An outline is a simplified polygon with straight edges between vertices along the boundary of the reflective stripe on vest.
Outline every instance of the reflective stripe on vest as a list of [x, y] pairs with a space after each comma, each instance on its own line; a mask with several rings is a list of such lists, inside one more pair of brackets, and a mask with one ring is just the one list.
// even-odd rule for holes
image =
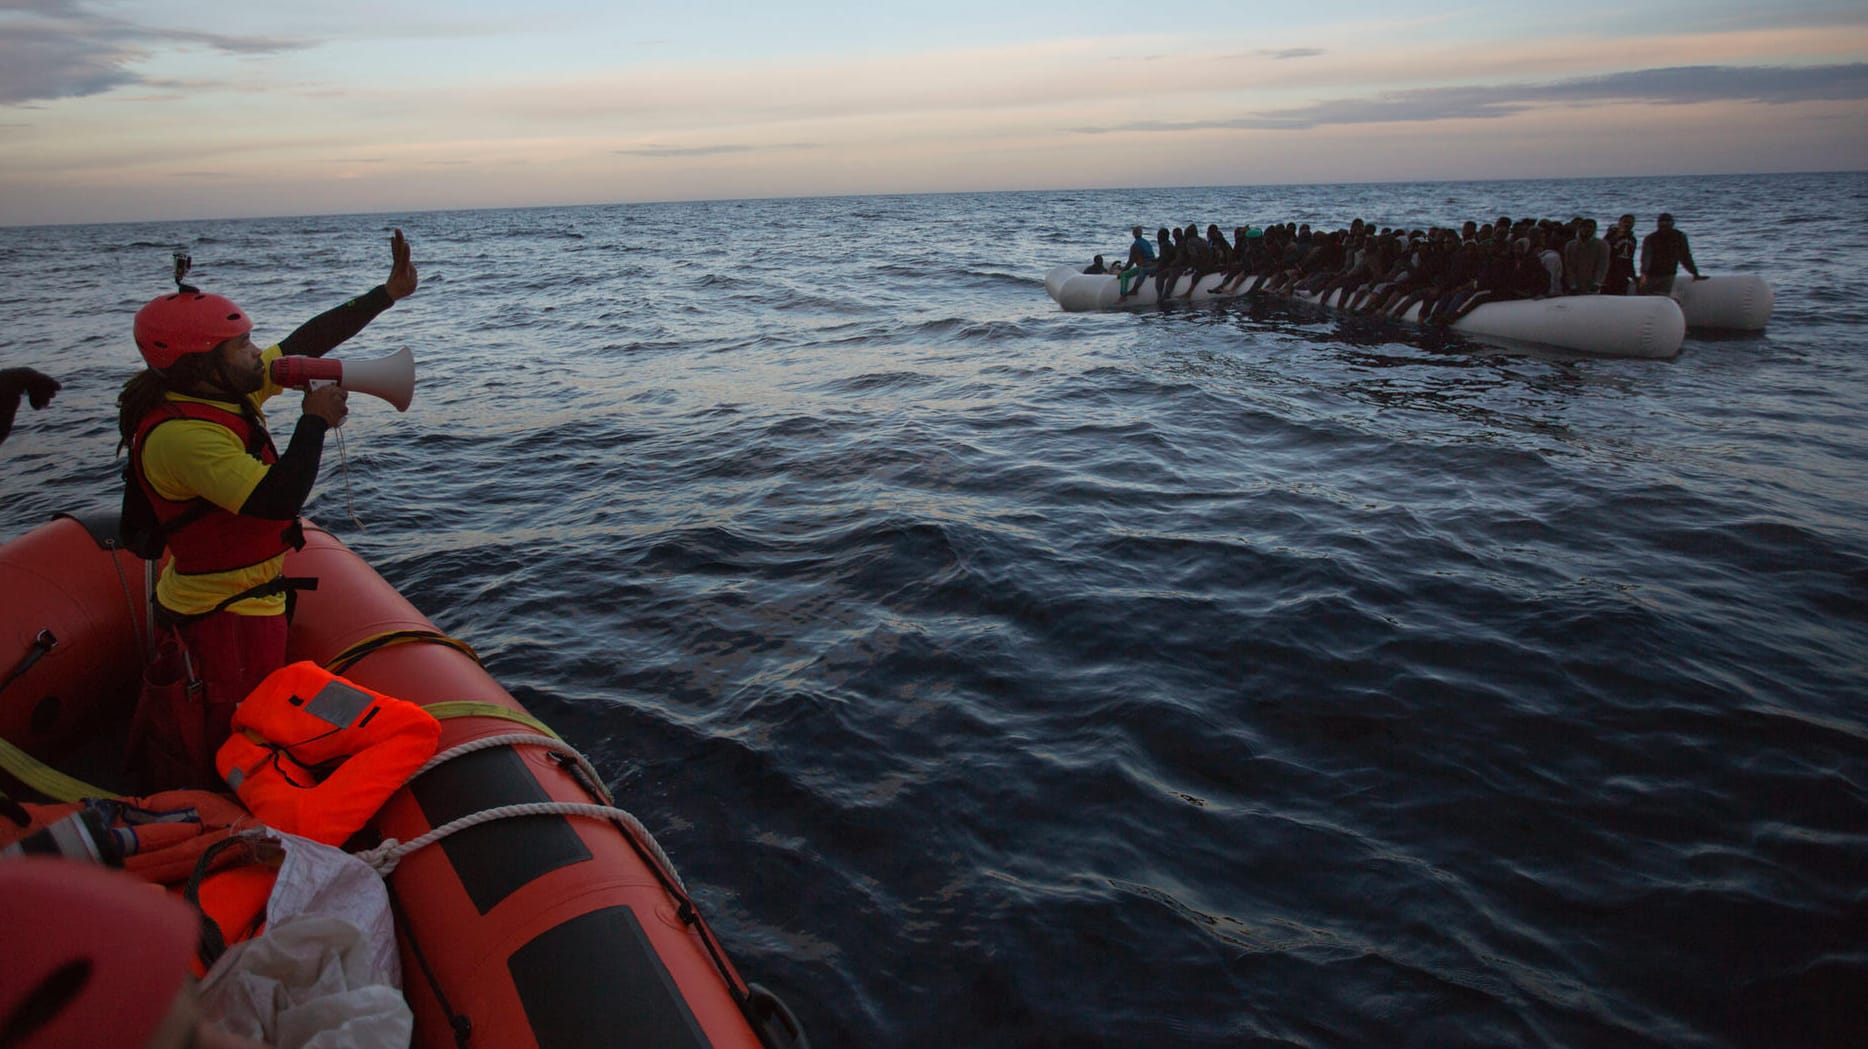
[[142, 418], [130, 448], [132, 475], [149, 502], [165, 536], [177, 573], [194, 574], [228, 571], [265, 562], [291, 548], [286, 532], [297, 524], [236, 514], [199, 498], [179, 502], [163, 498], [149, 482], [142, 468], [141, 453], [149, 433], [163, 423], [184, 419], [211, 422], [228, 428], [255, 459], [270, 466], [279, 458], [268, 433], [262, 428], [256, 430], [243, 415], [209, 404], [192, 401], [166, 401]]
[[436, 753], [440, 723], [419, 705], [364, 689], [306, 660], [271, 673], [238, 707], [232, 719], [233, 733], [216, 754], [216, 768], [254, 815], [269, 826], [337, 847], [363, 826], [410, 775]]

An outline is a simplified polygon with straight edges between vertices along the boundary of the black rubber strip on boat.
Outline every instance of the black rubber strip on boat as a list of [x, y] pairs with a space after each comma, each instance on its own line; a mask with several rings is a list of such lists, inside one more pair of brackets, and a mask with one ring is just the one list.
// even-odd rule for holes
[[541, 933], [508, 957], [509, 971], [540, 1049], [611, 1049], [624, 1046], [703, 1049], [710, 1044], [631, 907], [617, 905], [585, 913]]
[[[471, 827], [442, 839], [440, 844], [480, 914], [485, 915], [513, 892], [552, 870], [591, 859], [591, 853], [564, 816], [542, 815], [498, 820]], [[487, 809], [551, 800], [521, 756], [511, 748], [503, 747], [467, 754], [447, 762], [415, 780], [410, 789], [432, 828]]]

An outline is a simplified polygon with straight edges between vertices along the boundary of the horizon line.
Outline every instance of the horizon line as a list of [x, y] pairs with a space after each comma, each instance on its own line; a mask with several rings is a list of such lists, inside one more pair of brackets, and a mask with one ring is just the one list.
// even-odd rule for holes
[[1576, 176], [1523, 176], [1465, 179], [1358, 179], [1352, 180], [1146, 186], [1087, 186], [1034, 189], [1000, 189], [892, 191], [739, 197], [713, 197], [491, 205], [461, 207], [237, 215], [54, 222], [0, 222], [0, 230], [184, 223], [450, 214], [459, 212], [664, 206], [679, 204], [752, 203], [791, 200], [871, 199], [893, 197], [970, 196], [996, 194], [1051, 194], [1058, 193], [1222, 190], [1228, 189], [1331, 186], [1436, 185], [1526, 182], [1574, 182], [1692, 178], [1699, 177], [1786, 177], [1802, 175], [1868, 174], [1868, 169], [1843, 168], [1784, 171], [1708, 171], [1626, 175], [1600, 174]]

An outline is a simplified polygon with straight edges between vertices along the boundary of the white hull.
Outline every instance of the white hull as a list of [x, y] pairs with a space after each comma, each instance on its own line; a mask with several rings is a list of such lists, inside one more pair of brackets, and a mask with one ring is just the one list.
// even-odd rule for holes
[[1760, 331], [1765, 328], [1774, 307], [1774, 290], [1765, 280], [1753, 274], [1736, 274], [1712, 276], [1697, 282], [1685, 273], [1675, 279], [1672, 296], [1681, 306], [1689, 328], [1734, 331]]
[[[1452, 326], [1452, 330], [1472, 336], [1551, 346], [1585, 353], [1624, 357], [1669, 358], [1678, 355], [1687, 326], [1758, 331], [1769, 317], [1774, 297], [1768, 284], [1754, 276], [1740, 274], [1694, 282], [1685, 276], [1676, 284], [1674, 296], [1573, 296], [1482, 304]], [[1061, 265], [1046, 272], [1046, 292], [1068, 312], [1137, 308], [1158, 303], [1153, 279], [1143, 280], [1129, 297], [1120, 298], [1119, 278], [1105, 274], [1082, 274], [1077, 266]], [[1167, 297], [1196, 304], [1226, 297], [1211, 293], [1222, 278], [1215, 274], [1204, 276], [1188, 298], [1189, 278], [1181, 277]], [[1414, 307], [1404, 319], [1418, 322], [1422, 307]], [[1299, 295], [1299, 300], [1323, 305], [1316, 296]]]

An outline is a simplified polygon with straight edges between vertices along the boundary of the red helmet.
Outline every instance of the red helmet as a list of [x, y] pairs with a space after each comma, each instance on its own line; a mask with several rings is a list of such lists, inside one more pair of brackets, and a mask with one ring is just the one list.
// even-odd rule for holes
[[0, 858], [0, 927], [6, 928], [6, 961], [0, 968], [0, 1026], [21, 1039], [7, 1043], [33, 1049], [69, 1046], [141, 1046], [151, 1039], [181, 989], [199, 937], [200, 919], [189, 905], [155, 887], [119, 872], [67, 858]]
[[173, 293], [156, 298], [145, 305], [136, 314], [133, 327], [135, 341], [148, 366], [158, 370], [167, 368], [184, 355], [206, 352], [228, 339], [248, 333], [252, 328], [252, 321], [235, 303], [224, 297], [190, 290]]

